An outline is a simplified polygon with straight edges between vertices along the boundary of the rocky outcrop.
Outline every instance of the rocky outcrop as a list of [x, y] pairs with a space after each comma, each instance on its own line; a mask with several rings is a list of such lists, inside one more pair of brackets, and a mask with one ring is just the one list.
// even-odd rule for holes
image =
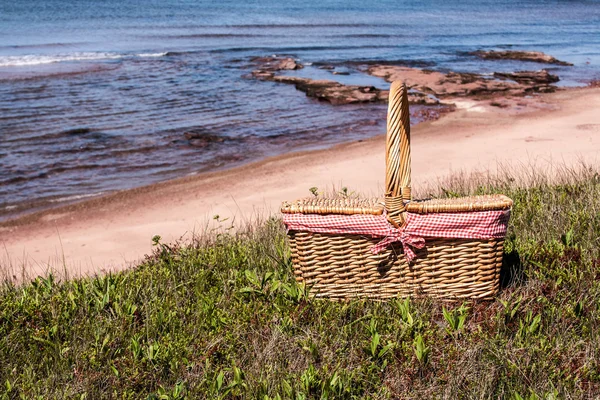
[[480, 50], [468, 53], [483, 59], [496, 60], [500, 60], [505, 59], [527, 61], [550, 64], [567, 66], [571, 66], [574, 64], [559, 60], [551, 56], [541, 52], [531, 51], [515, 51], [509, 50], [505, 51], [483, 50]]
[[255, 67], [251, 74], [252, 77], [264, 80], [272, 80], [276, 72], [286, 70], [295, 70], [302, 69], [304, 66], [291, 57], [283, 57], [272, 56], [268, 57], [256, 57], [251, 60], [251, 65]]
[[295, 60], [291, 58], [287, 58], [285, 59], [280, 61], [278, 67], [279, 70], [295, 70], [303, 68], [303, 65], [295, 61]]
[[[273, 57], [259, 57], [252, 59], [251, 64], [256, 67], [249, 76], [257, 79], [295, 85], [296, 89], [303, 92], [308, 96], [337, 105], [357, 103], [387, 102], [389, 92], [372, 86], [347, 85], [331, 80], [319, 80], [276, 74], [283, 70], [292, 70], [304, 67], [292, 58], [288, 58], [272, 56]], [[439, 100], [427, 93], [412, 91], [408, 96], [410, 104], [439, 105]], [[336, 67], [330, 64], [316, 65], [320, 69], [330, 70], [334, 75], [349, 75], [348, 71], [334, 71]]]
[[[411, 104], [432, 105], [444, 104], [439, 100], [450, 99], [450, 104], [454, 98], [469, 97], [485, 100], [498, 95], [519, 96], [533, 92], [547, 92], [556, 90], [551, 84], [558, 81], [558, 77], [549, 73], [545, 70], [537, 71], [521, 71], [510, 73], [495, 73], [492, 77], [472, 73], [442, 72], [383, 63], [361, 65], [360, 70], [374, 76], [382, 78], [389, 82], [401, 79], [409, 88], [408, 98]], [[271, 57], [253, 58], [253, 64], [259, 67], [250, 73], [253, 78], [295, 85], [296, 89], [303, 92], [308, 96], [337, 105], [357, 103], [387, 102], [388, 91], [372, 86], [346, 85], [332, 80], [321, 80], [277, 74], [278, 71], [294, 69], [301, 65], [291, 58]], [[331, 70], [332, 65], [325, 64], [321, 67]], [[345, 72], [332, 71], [341, 74]]]
[[[389, 90], [382, 90], [372, 86], [345, 85], [335, 81], [325, 80], [315, 80], [308, 78], [304, 78], [288, 76], [273, 76], [267, 80], [270, 80], [281, 83], [291, 84], [295, 85], [296, 89], [305, 93], [308, 97], [312, 97], [321, 100], [326, 101], [334, 105], [340, 105], [358, 103], [387, 102], [389, 94]], [[413, 104], [430, 105], [438, 105], [441, 103], [436, 98], [424, 93], [414, 92], [408, 94], [409, 103]]]
[[289, 57], [284, 57], [271, 56], [267, 57], [256, 57], [251, 60], [251, 64], [258, 67], [256, 71], [270, 72], [274, 72], [284, 70], [293, 70], [302, 69], [304, 66], [293, 58]]
[[509, 73], [501, 73], [497, 72], [493, 74], [495, 77], [512, 80], [522, 84], [530, 85], [543, 84], [548, 84], [555, 83], [559, 81], [559, 77], [555, 75], [551, 74], [545, 70], [538, 71], [521, 71]]
[[326, 80], [313, 80], [308, 78], [304, 78], [285, 76], [274, 76], [271, 80], [277, 82], [295, 85], [296, 89], [306, 93], [307, 96], [330, 102], [332, 104], [337, 105], [357, 103], [378, 102], [383, 102], [387, 101], [388, 92], [376, 88], [371, 86], [344, 85], [338, 82]]
[[[389, 82], [401, 80], [415, 93], [431, 94], [437, 98], [474, 97], [487, 98], [497, 94], [520, 95], [531, 92], [545, 92], [554, 90], [554, 86], [549, 86], [548, 82], [555, 82], [556, 76], [538, 71], [523, 71], [511, 74], [507, 74], [500, 79], [491, 78], [477, 74], [452, 72], [446, 73], [399, 66], [381, 65], [374, 65], [367, 68], [369, 74], [382, 78]], [[514, 80], [514, 82], [508, 81], [506, 79]]]
[[275, 74], [274, 72], [258, 69], [251, 72], [251, 76], [254, 78], [262, 80], [273, 80]]
[[426, 93], [415, 91], [409, 91], [408, 96], [409, 104], [432, 105], [438, 105], [443, 104], [437, 98], [433, 96]]
[[407, 86], [414, 91], [433, 95], [437, 97], [462, 97], [476, 95], [482, 95], [515, 90], [519, 88], [518, 84], [499, 80], [487, 79], [477, 74], [461, 73], [452, 72], [445, 74], [441, 72], [424, 70], [414, 68], [384, 65], [374, 65], [367, 68], [367, 72], [374, 76], [380, 77], [389, 82], [400, 80], [404, 81]]

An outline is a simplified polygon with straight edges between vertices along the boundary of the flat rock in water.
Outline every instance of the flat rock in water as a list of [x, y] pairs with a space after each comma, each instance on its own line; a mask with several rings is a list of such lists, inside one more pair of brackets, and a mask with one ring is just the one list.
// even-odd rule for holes
[[252, 71], [251, 76], [257, 79], [264, 80], [270, 80], [274, 77], [274, 73], [269, 71], [259, 70], [256, 70]]
[[[400, 80], [404, 82], [412, 92], [416, 91], [421, 93], [433, 95], [438, 98], [463, 97], [477, 96], [486, 97], [499, 94], [517, 95], [523, 95], [529, 92], [539, 92], [554, 91], [554, 86], [548, 86], [549, 81], [556, 79], [554, 75], [542, 73], [525, 73], [520, 76], [515, 76], [515, 82], [511, 82], [504, 79], [491, 79], [478, 74], [453, 72], [445, 73], [401, 66], [379, 65], [368, 66], [367, 72], [374, 76], [380, 77], [389, 82]], [[537, 76], [538, 81], [533, 77]], [[519, 77], [521, 81], [516, 81]]]
[[[399, 80], [404, 82], [410, 90], [408, 94], [410, 104], [433, 105], [441, 105], [440, 100], [463, 97], [489, 98], [498, 95], [521, 96], [533, 92], [550, 92], [557, 89], [550, 84], [558, 81], [558, 77], [549, 73], [545, 70], [537, 71], [521, 71], [510, 73], [497, 73], [492, 77], [473, 73], [443, 72], [385, 64], [367, 66], [365, 73], [382, 78], [389, 82]], [[262, 68], [252, 72], [251, 76], [258, 79], [296, 85], [296, 89], [304, 92], [307, 96], [330, 102], [335, 105], [358, 103], [378, 102], [386, 103], [389, 92], [372, 86], [346, 85], [335, 81], [314, 79], [280, 75], [275, 74], [283, 64], [292, 67], [292, 59], [277, 59], [275, 65], [272, 57], [260, 58]], [[333, 73], [342, 74], [337, 71]]]
[[287, 58], [289, 59], [282, 60], [279, 65], [279, 69], [282, 70], [295, 70], [303, 68], [303, 65], [297, 62], [293, 59], [291, 58]]
[[274, 76], [272, 80], [281, 83], [294, 84], [297, 90], [304, 92], [307, 96], [330, 102], [332, 104], [336, 105], [356, 103], [377, 102], [386, 102], [388, 93], [372, 86], [344, 85], [338, 82], [326, 80], [313, 80], [308, 78], [304, 78], [284, 76]]
[[545, 70], [541, 70], [539, 71], [520, 71], [509, 73], [503, 73], [495, 72], [494, 77], [510, 79], [523, 84], [545, 84], [554, 83], [559, 81], [559, 77], [555, 75], [551, 74]]
[[[373, 86], [347, 85], [334, 81], [326, 80], [314, 80], [309, 78], [305, 78], [290, 76], [274, 75], [273, 73], [260, 72], [254, 71], [253, 76], [259, 79], [268, 80], [276, 82], [295, 85], [296, 89], [305, 93], [308, 97], [312, 97], [321, 100], [326, 101], [334, 105], [339, 105], [357, 103], [368, 103], [373, 102], [386, 103], [389, 95], [389, 91], [380, 89]], [[430, 105], [437, 105], [441, 103], [434, 97], [425, 93], [411, 91], [408, 95], [409, 103], [413, 104]]]
[[567, 66], [571, 66], [574, 64], [559, 60], [551, 56], [541, 52], [533, 51], [516, 51], [508, 50], [504, 51], [484, 50], [480, 50], [468, 53], [483, 59], [496, 60], [500, 60], [505, 59], [527, 61]]
[[420, 92], [416, 91], [412, 91], [408, 93], [408, 98], [409, 104], [432, 105], [438, 105], [440, 104], [439, 100], [432, 96], [425, 93]]
[[302, 69], [304, 66], [291, 57], [282, 57], [272, 56], [270, 57], [257, 57], [252, 59], [252, 63], [260, 68], [256, 70], [263, 71], [270, 71], [293, 70]]
[[504, 92], [519, 88], [519, 84], [496, 80], [486, 79], [479, 75], [475, 74], [451, 72], [447, 74], [435, 71], [422, 70], [415, 68], [385, 65], [373, 65], [368, 68], [367, 72], [374, 76], [380, 77], [389, 82], [397, 80], [401, 80], [413, 91], [429, 94], [439, 97], [461, 97], [473, 95], [500, 92]]

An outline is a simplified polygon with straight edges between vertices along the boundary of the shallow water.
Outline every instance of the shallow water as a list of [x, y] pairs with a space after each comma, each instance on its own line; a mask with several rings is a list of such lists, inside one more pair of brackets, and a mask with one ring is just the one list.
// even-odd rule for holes
[[[35, 0], [28, 2], [0, 2], [0, 219], [101, 193], [144, 185], [202, 171], [220, 169], [290, 151], [316, 148], [384, 133], [385, 105], [332, 106], [309, 98], [289, 85], [245, 79], [252, 57], [290, 54], [305, 63], [337, 63], [352, 60], [400, 60], [442, 70], [485, 72], [546, 68], [561, 77], [561, 85], [579, 85], [600, 77], [600, 6], [598, 2], [478, 1], [459, 2], [427, 1], [417, 3], [384, 1], [375, 5], [357, 1], [308, 1], [295, 5], [272, 0], [255, 2], [170, 0], [139, 2], [128, 0], [83, 1]], [[567, 67], [512, 61], [482, 61], [464, 53], [482, 48], [540, 50], [576, 65]], [[385, 82], [350, 69], [351, 75], [342, 77], [312, 66], [291, 74], [387, 88]]]

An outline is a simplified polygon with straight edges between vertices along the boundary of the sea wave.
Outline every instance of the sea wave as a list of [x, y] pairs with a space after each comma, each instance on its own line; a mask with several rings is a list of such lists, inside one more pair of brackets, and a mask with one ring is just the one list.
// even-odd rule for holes
[[80, 53], [63, 54], [49, 55], [38, 55], [34, 54], [13, 56], [8, 56], [0, 57], [0, 67], [19, 66], [27, 66], [49, 64], [67, 61], [101, 60], [104, 59], [115, 59], [122, 58], [123, 55], [116, 53], [105, 53], [84, 52]]
[[161, 57], [165, 56], [169, 53], [167, 52], [159, 52], [157, 53], [140, 53], [135, 55], [138, 57], [146, 58]]
[[[273, 46], [247, 47], [235, 47], [214, 49], [209, 51], [211, 53], [218, 53], [258, 51], [265, 52], [270, 54], [279, 53], [286, 53], [304, 51], [320, 51], [343, 50], [368, 49], [377, 49], [398, 48], [396, 44], [391, 45], [324, 45], [302, 46], [291, 46], [287, 47]], [[168, 55], [177, 54], [169, 51]]]
[[0, 45], [0, 50], [11, 49], [9, 50], [39, 49], [60, 48], [64, 48], [72, 46], [88, 44], [85, 42], [66, 42], [62, 43], [58, 42], [53, 43], [26, 44], [22, 45]]
[[236, 33], [194, 33], [190, 34], [167, 34], [163, 35], [159, 34], [145, 35], [139, 35], [143, 38], [160, 39], [208, 39], [231, 38], [255, 38], [268, 37], [272, 35], [264, 34], [258, 34]]
[[[278, 24], [270, 24], [266, 23], [264, 24], [249, 24], [217, 25], [205, 25], [201, 27], [217, 27], [242, 28], [263, 28], [261, 29], [270, 28], [307, 28], [311, 29], [318, 28], [360, 28], [365, 27], [372, 28], [372, 24], [368, 23], [300, 23]], [[392, 27], [400, 25], [399, 23], [378, 23], [378, 26], [388, 27]]]
[[72, 61], [96, 61], [114, 59], [120, 59], [130, 57], [139, 57], [143, 58], [152, 57], [161, 57], [167, 55], [167, 52], [151, 53], [128, 54], [105, 52], [77, 52], [77, 53], [45, 55], [33, 54], [13, 56], [6, 56], [0, 57], [0, 67], [7, 67], [30, 66], [49, 64]]

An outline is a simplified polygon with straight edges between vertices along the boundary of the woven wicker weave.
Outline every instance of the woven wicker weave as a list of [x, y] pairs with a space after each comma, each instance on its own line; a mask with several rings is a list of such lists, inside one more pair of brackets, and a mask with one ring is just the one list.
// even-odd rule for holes
[[372, 254], [369, 249], [380, 240], [361, 236], [345, 235], [333, 235], [296, 231], [289, 234], [294, 273], [298, 282], [303, 282], [311, 287], [311, 292], [317, 296], [338, 299], [361, 296], [379, 299], [398, 297], [425, 295], [438, 298], [467, 298], [490, 299], [497, 295], [499, 284], [499, 274], [503, 251], [503, 240], [436, 239], [426, 241], [426, 248], [417, 251], [417, 261], [409, 265], [403, 256], [401, 246], [391, 245], [388, 250], [379, 254]]
[[308, 198], [290, 202], [284, 203], [281, 208], [281, 213], [340, 214], [348, 215], [359, 214], [363, 214], [382, 215], [384, 208], [384, 201], [380, 199], [348, 199], [340, 198], [338, 199]]
[[420, 200], [412, 201], [405, 206], [408, 212], [421, 214], [432, 213], [472, 212], [479, 211], [502, 210], [506, 210], [511, 208], [513, 203], [511, 199], [503, 195], [487, 195], [483, 196], [474, 196], [446, 199], [438, 199]]
[[[499, 277], [503, 251], [504, 239], [493, 239], [487, 240], [427, 238], [425, 248], [416, 250], [417, 258], [410, 265], [404, 257], [401, 244], [393, 244], [380, 254], [373, 254], [370, 249], [382, 239], [354, 235], [330, 234], [291, 230], [288, 234], [296, 279], [310, 286], [314, 295], [336, 299], [345, 299], [358, 296], [379, 299], [410, 296], [426, 296], [438, 298], [463, 298], [492, 299], [499, 291]], [[511, 209], [512, 200], [502, 195], [416, 201], [410, 201], [410, 127], [406, 87], [398, 82], [394, 82], [390, 90], [386, 146], [386, 190], [384, 199], [334, 199], [312, 198], [283, 204], [281, 212], [288, 213], [329, 214], [382, 214], [385, 209], [388, 220], [397, 227], [403, 227], [407, 211], [416, 214], [468, 212]]]

